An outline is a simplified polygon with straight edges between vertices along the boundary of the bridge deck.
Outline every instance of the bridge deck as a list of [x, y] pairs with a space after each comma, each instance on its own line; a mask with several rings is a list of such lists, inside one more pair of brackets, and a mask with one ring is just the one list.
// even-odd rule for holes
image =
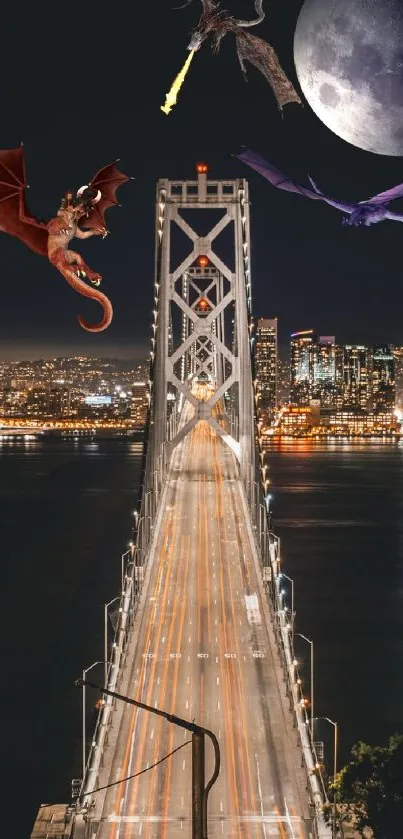
[[[270, 629], [266, 624], [262, 590], [233, 454], [205, 422], [200, 422], [176, 448], [166, 492], [166, 508], [156, 540], [156, 548], [138, 633], [129, 693], [149, 704], [203, 724], [218, 735], [221, 752], [221, 774], [209, 796], [209, 839], [225, 836], [235, 839], [263, 839], [271, 837], [309, 839], [307, 797], [299, 773], [300, 752], [284, 695], [284, 688]], [[145, 839], [177, 839], [191, 836], [191, 745], [186, 745], [166, 761], [137, 778], [112, 788], [106, 793], [100, 839], [127, 839], [141, 835]], [[191, 738], [190, 734], [149, 713], [125, 706], [109, 774], [109, 783], [142, 770]], [[213, 768], [212, 747], [207, 739], [207, 781]]]

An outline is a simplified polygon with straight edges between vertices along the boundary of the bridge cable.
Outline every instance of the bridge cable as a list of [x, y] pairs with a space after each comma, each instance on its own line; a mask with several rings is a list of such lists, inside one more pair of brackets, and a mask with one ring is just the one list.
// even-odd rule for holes
[[[185, 746], [191, 743], [193, 740], [188, 740], [179, 746], [152, 765], [136, 773], [119, 780], [111, 783], [104, 786], [98, 787], [91, 791], [85, 794], [87, 795], [91, 795], [119, 784], [124, 783], [143, 774], [148, 771], [154, 768], [163, 762]], [[48, 803], [40, 805], [39, 809], [43, 808], [48, 807], [56, 806], [56, 804]], [[82, 797], [79, 794], [78, 798]]]
[[139, 776], [152, 769], [158, 766], [185, 746], [193, 742], [191, 740], [187, 740], [182, 744], [166, 755], [155, 763], [144, 769], [136, 773], [114, 782], [108, 784], [104, 786], [98, 787], [90, 791], [85, 793], [85, 796], [94, 794], [98, 792], [128, 781]]

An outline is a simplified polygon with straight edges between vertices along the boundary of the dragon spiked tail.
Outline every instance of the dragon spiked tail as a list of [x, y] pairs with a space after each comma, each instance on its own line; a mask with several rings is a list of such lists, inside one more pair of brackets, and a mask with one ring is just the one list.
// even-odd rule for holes
[[103, 293], [88, 285], [78, 277], [74, 266], [62, 266], [57, 265], [58, 269], [62, 274], [72, 288], [83, 296], [96, 300], [101, 306], [103, 310], [103, 315], [102, 319], [98, 324], [92, 325], [87, 323], [81, 315], [78, 316], [78, 320], [81, 327], [85, 330], [93, 333], [100, 332], [107, 329], [111, 323], [113, 318], [113, 310], [112, 305], [108, 298]]

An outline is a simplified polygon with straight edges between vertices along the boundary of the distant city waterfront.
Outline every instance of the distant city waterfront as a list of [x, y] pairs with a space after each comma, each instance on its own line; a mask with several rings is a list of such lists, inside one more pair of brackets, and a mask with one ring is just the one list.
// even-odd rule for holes
[[[2, 536], [3, 573], [2, 614], [4, 626], [12, 627], [12, 644], [3, 650], [3, 666], [8, 679], [3, 704], [5, 754], [8, 768], [5, 795], [10, 807], [19, 807], [19, 834], [28, 836], [40, 801], [67, 801], [72, 777], [81, 777], [81, 695], [72, 684], [83, 668], [103, 658], [103, 605], [118, 593], [120, 581], [120, 555], [127, 547], [140, 470], [141, 440], [124, 437], [99, 439], [44, 437], [37, 440], [5, 441], [0, 450], [0, 524]], [[403, 683], [403, 450], [399, 444], [329, 444], [300, 440], [274, 443], [268, 458], [275, 529], [281, 537], [283, 569], [295, 582], [296, 629], [315, 641], [315, 713], [338, 721], [340, 728], [340, 762], [346, 762], [352, 744], [360, 739], [381, 743], [393, 732], [403, 730], [401, 699]], [[303, 645], [297, 648], [303, 680], [309, 694], [309, 655]], [[316, 737], [325, 742], [326, 758], [331, 759], [332, 735], [319, 725]], [[24, 760], [24, 797], [14, 779], [19, 778]], [[89, 702], [88, 727], [94, 722]]]
[[[286, 362], [278, 357], [277, 319], [260, 318], [257, 323], [254, 351], [255, 375], [254, 386], [260, 433], [263, 444], [269, 443], [272, 437], [279, 439], [300, 438], [324, 439], [363, 438], [369, 440], [402, 438], [403, 432], [403, 348], [384, 345], [370, 349], [359, 345], [338, 346], [332, 336], [319, 337], [311, 330], [291, 335], [290, 358]], [[150, 399], [149, 362], [136, 363], [122, 359], [78, 357], [0, 363], [0, 436], [11, 429], [13, 434], [28, 428], [27, 433], [58, 431], [76, 434], [98, 434], [102, 431], [133, 431], [144, 427]], [[176, 399], [173, 390], [166, 398]]]
[[385, 344], [368, 347], [360, 344], [337, 344], [335, 336], [320, 336], [312, 329], [296, 332], [291, 335], [288, 360], [280, 359], [278, 351], [278, 318], [258, 318], [254, 338], [255, 396], [262, 437], [359, 437], [372, 438], [401, 436], [403, 416], [403, 347]]

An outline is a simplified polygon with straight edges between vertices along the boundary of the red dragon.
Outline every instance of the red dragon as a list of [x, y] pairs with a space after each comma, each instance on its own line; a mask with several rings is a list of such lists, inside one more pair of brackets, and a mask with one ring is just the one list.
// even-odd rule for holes
[[[117, 188], [129, 180], [113, 163], [100, 169], [89, 183], [78, 190], [75, 195], [71, 192], [66, 193], [56, 217], [52, 218], [48, 223], [40, 221], [30, 214], [25, 202], [26, 181], [24, 151], [22, 146], [16, 149], [0, 150], [0, 230], [19, 239], [36, 253], [47, 257], [75, 290], [84, 296], [96, 300], [103, 308], [103, 318], [97, 325], [90, 325], [80, 315], [78, 319], [82, 328], [91, 332], [100, 332], [109, 327], [113, 317], [113, 310], [109, 299], [94, 287], [100, 284], [102, 277], [87, 266], [80, 254], [68, 248], [72, 238], [86, 239], [96, 235], [107, 236], [104, 214], [109, 207], [118, 205], [116, 198]], [[88, 280], [93, 286], [88, 285], [84, 280]]]

